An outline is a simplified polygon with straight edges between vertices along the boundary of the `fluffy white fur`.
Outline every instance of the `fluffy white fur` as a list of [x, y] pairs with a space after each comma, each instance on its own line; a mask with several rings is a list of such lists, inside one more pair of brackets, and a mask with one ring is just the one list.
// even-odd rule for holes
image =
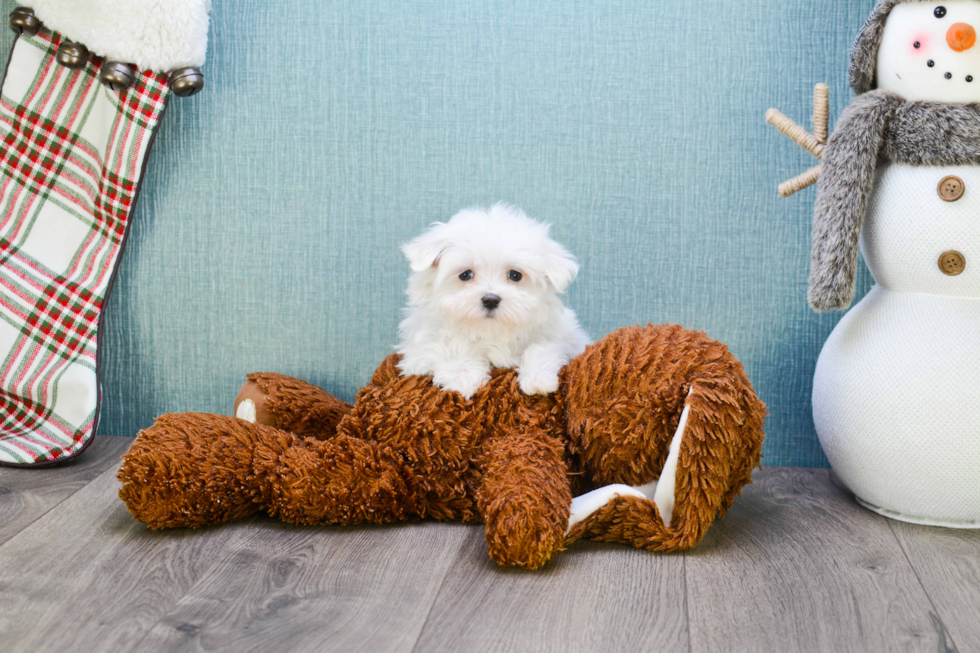
[[210, 5], [210, 0], [31, 0], [25, 1], [46, 27], [86, 46], [91, 52], [108, 60], [134, 64], [140, 68], [163, 72], [182, 67], [203, 65], [206, 56]]
[[[432, 375], [434, 382], [443, 389], [456, 391], [469, 399], [489, 378], [490, 368], [517, 368], [521, 389], [528, 394], [548, 394], [558, 389], [558, 372], [571, 358], [581, 353], [589, 342], [573, 311], [564, 307], [558, 295], [564, 292], [578, 273], [578, 264], [566, 249], [548, 237], [549, 226], [528, 218], [522, 211], [500, 204], [488, 209], [464, 209], [446, 223], [435, 223], [427, 232], [402, 246], [412, 270], [408, 288], [409, 305], [400, 327], [397, 351], [403, 356], [400, 365], [402, 375]], [[500, 297], [499, 305], [491, 311], [482, 301], [489, 295]], [[522, 275], [516, 283], [509, 277], [512, 270]], [[471, 271], [472, 279], [463, 281], [459, 275]]]

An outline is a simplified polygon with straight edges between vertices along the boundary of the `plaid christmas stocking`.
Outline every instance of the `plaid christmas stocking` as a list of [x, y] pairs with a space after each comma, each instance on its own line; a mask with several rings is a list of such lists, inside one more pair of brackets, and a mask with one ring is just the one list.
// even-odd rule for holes
[[[172, 90], [167, 67], [142, 68], [157, 52], [112, 52], [109, 45], [104, 59], [88, 52], [83, 38], [98, 44], [109, 37], [86, 29], [84, 11], [97, 11], [104, 0], [63, 0], [59, 2], [38, 2], [38, 14], [18, 9], [11, 16], [11, 26], [21, 32], [11, 53], [0, 99], [0, 377], [0, 465], [40, 465], [65, 460], [81, 453], [94, 438], [100, 401], [98, 333], [103, 309], [126, 238], [146, 159]], [[68, 30], [76, 23], [82, 26], [74, 44], [50, 27]], [[188, 94], [187, 80], [175, 82], [174, 89]], [[205, 5], [203, 34], [206, 40], [207, 18]], [[110, 61], [135, 62], [125, 66]], [[149, 18], [140, 16], [144, 29]]]

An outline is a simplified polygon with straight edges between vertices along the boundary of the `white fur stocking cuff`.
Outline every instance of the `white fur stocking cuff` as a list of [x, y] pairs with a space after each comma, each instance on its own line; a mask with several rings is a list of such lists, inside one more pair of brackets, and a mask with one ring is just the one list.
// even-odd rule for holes
[[48, 28], [86, 46], [92, 53], [112, 61], [135, 64], [138, 68], [164, 72], [183, 67], [199, 67], [204, 63], [206, 56], [210, 6], [210, 0], [23, 0], [24, 5], [33, 9], [38, 19]]

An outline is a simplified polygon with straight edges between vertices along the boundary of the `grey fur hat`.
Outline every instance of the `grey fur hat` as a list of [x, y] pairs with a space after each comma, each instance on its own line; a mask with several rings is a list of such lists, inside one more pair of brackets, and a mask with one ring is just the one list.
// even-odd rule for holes
[[885, 24], [890, 13], [897, 4], [908, 2], [920, 2], [928, 0], [880, 0], [875, 7], [859, 34], [852, 48], [849, 75], [849, 82], [854, 93], [860, 95], [875, 88], [875, 72], [877, 56]]

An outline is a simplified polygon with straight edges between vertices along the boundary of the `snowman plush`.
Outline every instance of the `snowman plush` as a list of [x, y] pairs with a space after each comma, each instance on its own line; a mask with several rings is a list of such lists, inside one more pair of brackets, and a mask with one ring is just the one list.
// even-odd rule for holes
[[809, 301], [817, 311], [845, 310], [853, 303], [859, 249], [877, 282], [870, 292], [845, 315], [824, 346], [816, 367], [813, 394], [814, 419], [820, 441], [835, 471], [863, 505], [886, 516], [911, 522], [980, 529], [980, 48], [980, 0], [880, 0], [859, 35], [852, 52], [850, 83], [857, 96], [842, 115], [826, 145], [814, 145], [822, 161], [814, 216]]

